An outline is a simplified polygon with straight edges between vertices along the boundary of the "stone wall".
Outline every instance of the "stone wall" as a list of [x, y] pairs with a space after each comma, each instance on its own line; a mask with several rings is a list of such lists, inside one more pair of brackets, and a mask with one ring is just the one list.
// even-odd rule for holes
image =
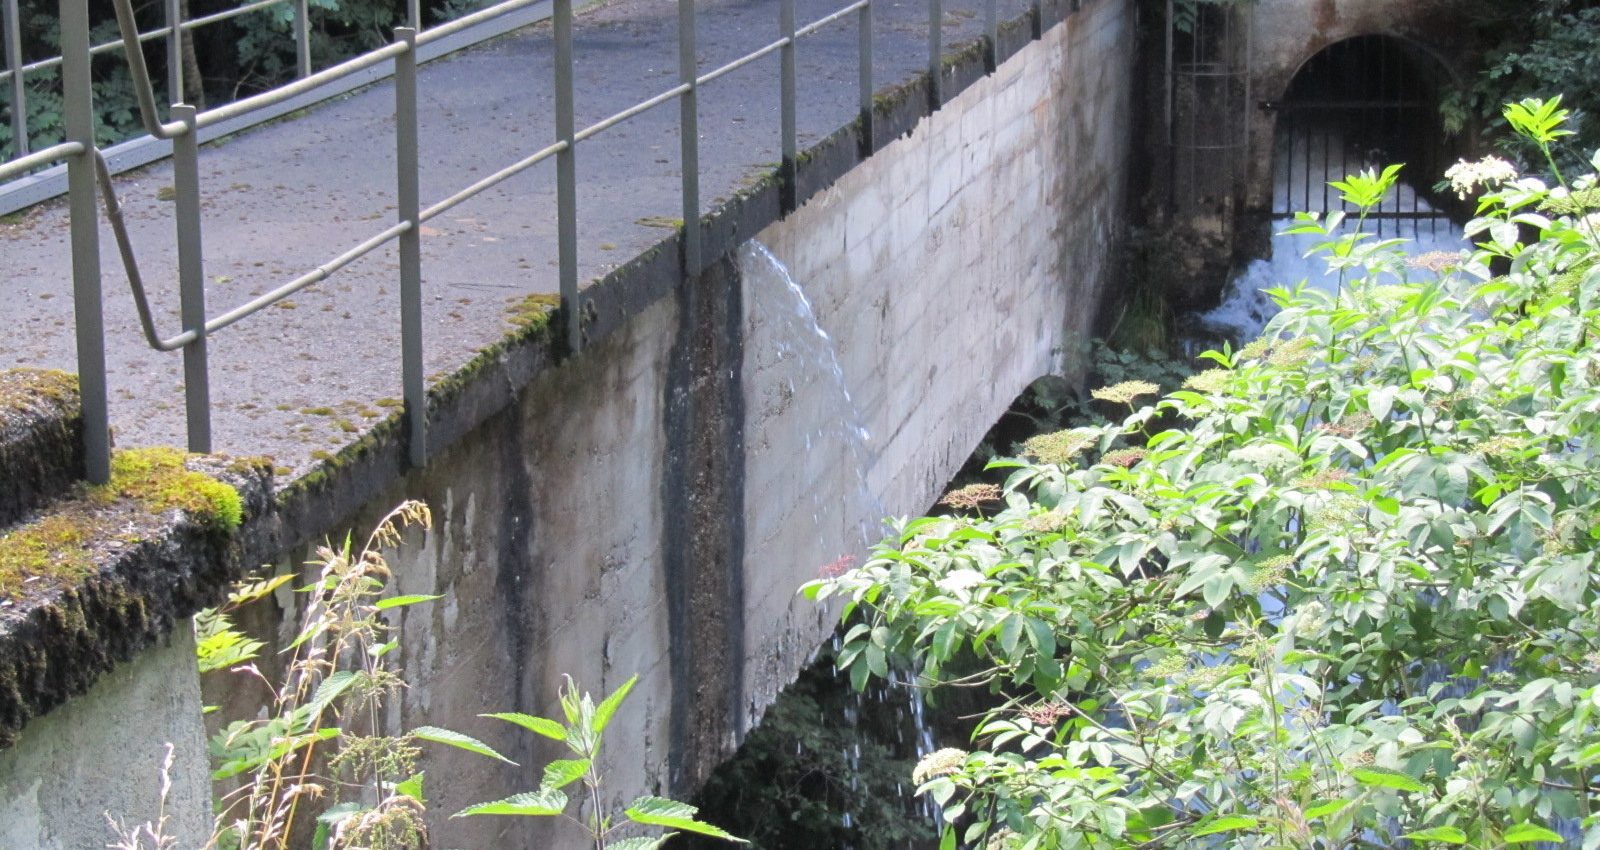
[[[1462, 17], [1460, 0], [1410, 0], [1401, 4], [1389, 0], [1276, 0], [1252, 5], [1251, 74], [1253, 101], [1281, 101], [1298, 71], [1319, 52], [1331, 45], [1356, 36], [1379, 35], [1400, 39], [1429, 64], [1438, 67], [1458, 81], [1473, 44]], [[1252, 106], [1249, 125], [1250, 139], [1243, 173], [1246, 208], [1261, 209], [1270, 202], [1272, 186], [1272, 156], [1276, 120], [1273, 112]], [[1443, 175], [1425, 175], [1416, 178], [1430, 183]]]
[[[552, 749], [516, 728], [477, 716], [490, 710], [552, 714], [563, 673], [599, 696], [637, 673], [641, 681], [606, 734], [603, 770], [614, 802], [649, 792], [687, 795], [740, 740], [831, 631], [834, 615], [795, 594], [824, 564], [863, 553], [882, 515], [923, 512], [1010, 401], [1036, 376], [1073, 370], [1106, 282], [1120, 228], [1130, 149], [1132, 1], [1092, 0], [936, 111], [755, 238], [777, 259], [747, 245], [716, 261], [705, 273], [636, 309], [577, 356], [538, 371], [505, 408], [440, 450], [426, 468], [382, 486], [353, 525], [360, 530], [404, 497], [425, 499], [434, 510], [435, 528], [414, 533], [393, 559], [397, 592], [444, 595], [398, 616], [407, 689], [390, 718], [402, 725], [440, 724], [481, 738], [523, 765], [513, 769], [453, 751], [430, 754], [425, 765], [437, 847], [512, 849], [581, 846], [573, 832], [555, 821], [505, 818], [445, 819], [462, 806], [533, 788]], [[60, 850], [96, 845], [61, 824], [98, 822], [101, 807], [145, 817], [158, 759], [143, 742], [173, 739], [184, 745], [183, 783], [200, 781], [198, 695], [183, 640], [102, 679], [96, 690], [28, 727], [21, 746], [0, 753], [0, 847]], [[110, 733], [127, 710], [158, 727], [131, 731], [124, 747], [82, 751], [82, 735], [53, 734], [57, 719]], [[293, 636], [296, 595], [283, 590], [276, 611], [253, 615], [255, 629], [282, 642]], [[148, 778], [133, 800], [102, 794], [92, 760], [113, 761], [101, 774]], [[183, 847], [192, 845], [200, 796], [184, 793]], [[206, 701], [248, 704], [250, 693], [214, 683]], [[78, 762], [61, 788], [26, 780]], [[783, 277], [784, 265], [811, 300], [816, 327]], [[285, 571], [308, 554], [301, 550], [281, 556]]]

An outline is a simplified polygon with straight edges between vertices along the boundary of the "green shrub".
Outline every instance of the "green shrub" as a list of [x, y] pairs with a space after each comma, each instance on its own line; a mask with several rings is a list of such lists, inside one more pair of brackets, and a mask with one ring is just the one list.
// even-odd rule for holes
[[[1600, 723], [1600, 351], [1592, 342], [1600, 327], [1600, 214], [1557, 212], [1597, 183], [1592, 173], [1562, 187], [1517, 178], [1494, 184], [1466, 231], [1480, 241], [1476, 253], [1426, 263], [1446, 273], [1421, 277], [1390, 244], [1346, 228], [1343, 216], [1302, 217], [1300, 228], [1325, 234], [1328, 260], [1345, 275], [1340, 292], [1276, 291], [1284, 311], [1244, 350], [1210, 353], [1217, 365], [1156, 404], [1089, 431], [1089, 444], [1052, 462], [998, 461], [1011, 471], [1002, 511], [905, 521], [859, 570], [807, 586], [811, 596], [845, 598], [845, 614], [863, 620], [847, 637], [840, 661], [863, 683], [892, 656], [905, 656], [931, 685], [945, 680], [951, 659], [979, 657], [1001, 702], [980, 724], [971, 750], [943, 750], [918, 767], [920, 790], [944, 805], [945, 847], [1052, 848], [1505, 846], [1557, 840], [1580, 829], [1584, 848], [1600, 844]], [[1555, 103], [1527, 102], [1506, 111], [1510, 123], [1544, 154], [1565, 116]], [[1367, 173], [1335, 185], [1347, 199], [1373, 199], [1395, 175]], [[1105, 393], [1132, 403], [1143, 385]], [[1165, 414], [1182, 425], [1158, 432], [1150, 425]]]

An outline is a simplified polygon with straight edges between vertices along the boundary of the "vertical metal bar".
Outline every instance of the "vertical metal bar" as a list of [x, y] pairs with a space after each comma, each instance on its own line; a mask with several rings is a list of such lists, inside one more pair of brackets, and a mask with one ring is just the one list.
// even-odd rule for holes
[[688, 85], [688, 90], [680, 97], [680, 125], [683, 227], [682, 231], [683, 253], [686, 277], [691, 277], [699, 273], [702, 268], [699, 216], [699, 162], [695, 15], [694, 0], [678, 0], [679, 24], [679, 57], [680, 83]]
[[928, 0], [929, 20], [928, 43], [928, 63], [930, 108], [937, 109], [942, 105], [942, 83], [941, 78], [942, 48], [943, 0]]
[[185, 331], [193, 331], [197, 337], [183, 348], [185, 398], [188, 445], [190, 451], [204, 453], [211, 452], [210, 406], [200, 199], [198, 141], [195, 106], [177, 103], [172, 108], [172, 118], [185, 124], [187, 130], [173, 139], [175, 214], [182, 325]]
[[566, 328], [569, 350], [575, 352], [582, 350], [581, 318], [577, 272], [576, 162], [575, 155], [575, 108], [572, 37], [572, 0], [554, 0], [552, 11], [555, 49], [554, 62], [555, 88], [555, 126], [557, 139], [567, 146], [556, 154], [558, 215], [559, 290], [566, 320]]
[[0, 23], [5, 29], [4, 53], [7, 68], [11, 71], [10, 84], [10, 107], [13, 138], [13, 155], [20, 157], [29, 153], [29, 143], [27, 117], [27, 102], [24, 76], [21, 69], [23, 64], [20, 33], [20, 18], [17, 0], [0, 0]]
[[1175, 143], [1174, 117], [1175, 93], [1174, 89], [1175, 77], [1175, 31], [1176, 25], [1174, 4], [1176, 0], [1167, 0], [1166, 7], [1165, 60], [1165, 80], [1166, 86], [1165, 109], [1165, 122], [1168, 146]]
[[997, 0], [985, 0], [985, 39], [986, 43], [985, 60], [986, 71], [992, 73], [998, 66], [998, 23]]
[[421, 0], [407, 0], [407, 19], [410, 27], [417, 31], [421, 31], [422, 27], [422, 11]]
[[421, 234], [419, 178], [416, 29], [397, 26], [394, 41], [407, 44], [407, 50], [395, 57], [396, 143], [398, 221], [410, 225], [398, 238], [400, 275], [403, 393], [407, 432], [408, 459], [413, 468], [421, 468], [427, 460], [426, 426], [427, 404], [423, 365], [421, 266], [420, 244]]
[[165, 0], [165, 20], [169, 30], [165, 39], [167, 71], [167, 92], [169, 105], [185, 102], [182, 43], [183, 33], [181, 28], [182, 17], [180, 0]]
[[784, 43], [780, 50], [780, 108], [781, 178], [780, 207], [785, 214], [795, 209], [797, 198], [797, 110], [795, 36], [795, 0], [779, 0], [779, 31]]
[[309, 31], [309, 0], [295, 0], [294, 7], [294, 23], [297, 65], [297, 76], [302, 77], [308, 76], [312, 73]]
[[91, 81], [88, 0], [59, 0], [65, 140], [81, 144], [85, 151], [68, 161], [71, 242], [77, 360], [84, 433], [85, 478], [91, 483], [103, 483], [110, 478], [110, 446], [107, 401], [103, 311], [99, 254], [94, 155], [94, 116]]
[[874, 103], [872, 33], [872, 2], [868, 0], [861, 8], [859, 14], [858, 45], [859, 76], [858, 82], [861, 123], [861, 159], [870, 156], [875, 149], [874, 118]]

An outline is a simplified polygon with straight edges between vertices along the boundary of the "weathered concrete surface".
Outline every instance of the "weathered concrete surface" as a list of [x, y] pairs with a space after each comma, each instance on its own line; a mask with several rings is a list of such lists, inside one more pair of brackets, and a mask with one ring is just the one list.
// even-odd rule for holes
[[[427, 470], [374, 501], [374, 510], [409, 495], [433, 504], [438, 527], [395, 557], [400, 593], [443, 593], [446, 599], [404, 614], [404, 660], [411, 685], [396, 720], [452, 726], [481, 737], [529, 767], [502, 770], [454, 751], [431, 755], [427, 767], [436, 813], [534, 786], [537, 766], [556, 753], [513, 727], [475, 718], [483, 711], [514, 710], [553, 714], [562, 673], [599, 695], [637, 672], [641, 681], [607, 734], [604, 770], [614, 802], [645, 792], [686, 793], [736, 744], [831, 629], [832, 614], [795, 595], [798, 586], [841, 555], [861, 555], [864, 536], [882, 514], [923, 511], [1018, 390], [1043, 373], [1071, 368], [1063, 352], [1088, 329], [1121, 218], [1129, 88], [1124, 45], [1132, 25], [1131, 3], [1098, 0], [1070, 19], [757, 238], [793, 268], [838, 352], [840, 371], [869, 436], [856, 446], [830, 365], [809, 355], [808, 326], [774, 268], [752, 249], [740, 251], [738, 279], [727, 261], [639, 313], [580, 356], [536, 378], [514, 407], [447, 451]], [[573, 847], [578, 838], [557, 822], [479, 819], [438, 823], [441, 847]]]
[[[1017, 391], [1035, 376], [1072, 367], [1062, 352], [1088, 329], [1118, 229], [1128, 152], [1132, 10], [1129, 0], [1094, 0], [983, 78], [976, 53], [951, 66], [946, 107], [919, 124], [916, 87], [884, 99], [881, 132], [909, 132], [857, 166], [858, 139], [836, 133], [801, 166], [802, 209], [760, 234], [813, 294], [818, 323], [832, 335], [842, 382], [818, 356], [797, 356], [810, 325], [775, 317], [797, 313], [771, 267], [749, 252], [723, 259], [693, 282], [674, 284], [672, 243], [635, 261], [651, 275], [608, 279], [590, 289], [592, 342], [581, 355], [556, 363], [537, 340], [514, 340], [435, 398], [429, 412], [442, 446], [427, 468], [400, 476], [393, 434], [360, 447], [347, 463], [293, 489], [273, 515], [242, 534], [269, 558], [295, 565], [294, 536], [356, 514], [358, 529], [404, 497], [424, 498], [435, 509], [435, 530], [416, 535], [394, 559], [398, 593], [443, 593], [439, 602], [403, 610], [401, 661], [411, 686], [390, 714], [398, 726], [435, 723], [481, 737], [525, 765], [512, 770], [454, 751], [432, 754], [426, 764], [438, 846], [516, 848], [577, 846], [559, 824], [521, 819], [444, 819], [461, 806], [531, 788], [551, 750], [513, 727], [476, 717], [496, 709], [555, 714], [555, 693], [564, 672], [598, 695], [637, 673], [641, 683], [607, 733], [604, 772], [614, 801], [651, 791], [684, 793], [733, 747], [827, 632], [833, 616], [795, 596], [797, 586], [840, 555], [857, 554], [880, 514], [922, 511]], [[769, 224], [776, 194], [767, 182], [705, 224], [718, 255]], [[285, 641], [294, 631], [296, 595], [283, 592], [262, 636]], [[114, 708], [90, 698], [73, 703], [91, 715]]]
[[202, 726], [195, 721], [202, 709], [192, 632], [177, 630], [167, 644], [149, 650], [96, 683], [88, 694], [30, 726], [28, 737], [16, 748], [0, 753], [0, 850], [81, 850], [104, 847], [110, 838], [106, 816], [127, 817], [130, 828], [155, 815], [160, 803], [160, 771], [169, 741], [173, 746], [172, 786], [166, 802], [166, 833], [178, 839], [177, 848], [200, 848], [209, 837], [211, 788]]
[[[839, 364], [867, 438], [865, 471], [852, 468], [849, 436], [816, 414], [837, 409], [836, 390], [808, 364], [783, 355], [784, 340], [754, 321], [746, 347], [747, 450], [746, 645], [756, 652], [747, 696], [753, 713], [794, 677], [796, 658], [817, 645], [816, 609], [792, 591], [841, 555], [855, 555], [863, 523], [875, 530], [878, 516], [921, 514], [1007, 406], [1037, 377], [1076, 370], [1071, 353], [1088, 338], [1121, 229], [1130, 147], [1132, 13], [1123, 3], [1086, 3], [1083, 11], [921, 124], [888, 155], [871, 159], [784, 221], [759, 234], [808, 292], [820, 321], [836, 342]], [[785, 312], [770, 275], [747, 274], [747, 304], [781, 303], [754, 316], [766, 321]], [[840, 516], [840, 506], [877, 513]], [[872, 497], [864, 509], [857, 495], [863, 486]], [[778, 553], [789, 565], [770, 563]]]
[[5, 485], [0, 488], [0, 528], [6, 527], [67, 489], [75, 481], [82, 466], [82, 420], [75, 376], [55, 371], [23, 368], [0, 370], [0, 470], [4, 470]]

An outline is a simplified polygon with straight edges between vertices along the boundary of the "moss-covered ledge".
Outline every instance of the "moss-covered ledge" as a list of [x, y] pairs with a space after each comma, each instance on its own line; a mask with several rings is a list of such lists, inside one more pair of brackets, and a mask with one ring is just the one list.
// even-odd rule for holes
[[112, 481], [99, 487], [81, 487], [43, 512], [0, 533], [0, 749], [13, 745], [29, 720], [86, 691], [100, 674], [166, 636], [180, 619], [217, 600], [229, 582], [240, 573], [239, 524], [269, 512], [272, 500], [270, 467], [264, 462], [187, 455], [174, 449], [137, 449], [114, 454]]
[[26, 368], [0, 369], [0, 481], [0, 528], [15, 522], [69, 488], [82, 469], [82, 425], [77, 376], [54, 370]]

